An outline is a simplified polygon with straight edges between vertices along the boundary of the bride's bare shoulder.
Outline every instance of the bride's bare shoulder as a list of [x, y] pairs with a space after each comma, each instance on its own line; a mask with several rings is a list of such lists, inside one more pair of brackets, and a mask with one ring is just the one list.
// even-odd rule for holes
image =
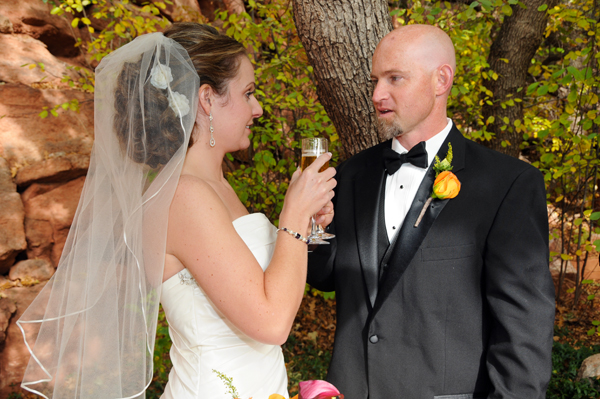
[[201, 214], [208, 213], [214, 216], [227, 216], [228, 212], [223, 202], [211, 185], [201, 178], [191, 175], [181, 175], [173, 200], [171, 207], [171, 213], [181, 210], [187, 213], [191, 212], [195, 214]]

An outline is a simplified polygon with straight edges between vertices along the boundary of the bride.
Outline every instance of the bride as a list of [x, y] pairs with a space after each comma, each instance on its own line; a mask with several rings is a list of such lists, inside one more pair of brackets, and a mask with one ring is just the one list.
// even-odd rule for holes
[[[31, 356], [21, 387], [47, 398], [142, 398], [153, 376], [152, 360], [159, 299], [165, 312], [173, 345], [170, 354], [173, 365], [163, 398], [231, 398], [216, 371], [232, 378], [241, 398], [265, 399], [274, 392], [288, 397], [286, 371], [280, 345], [286, 340], [304, 292], [307, 258], [306, 233], [311, 215], [329, 207], [335, 184], [333, 167], [318, 173], [331, 154], [324, 154], [305, 170], [293, 173], [279, 221], [280, 230], [274, 227], [263, 214], [249, 214], [225, 178], [220, 165], [226, 153], [247, 148], [253, 122], [263, 112], [255, 96], [254, 70], [242, 44], [205, 25], [179, 22], [162, 33], [143, 35], [107, 56], [96, 69], [95, 116], [95, 141], [88, 174], [79, 205], [57, 272], [18, 322]], [[327, 223], [332, 215], [321, 216]]]

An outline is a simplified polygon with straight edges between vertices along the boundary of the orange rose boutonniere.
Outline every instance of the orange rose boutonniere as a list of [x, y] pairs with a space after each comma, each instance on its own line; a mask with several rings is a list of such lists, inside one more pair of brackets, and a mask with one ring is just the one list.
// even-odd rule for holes
[[432, 197], [440, 199], [450, 199], [455, 198], [458, 194], [461, 187], [461, 183], [453, 173], [449, 171], [442, 171], [436, 178], [433, 186], [433, 190]]
[[426, 211], [433, 199], [438, 199], [442, 200], [455, 198], [459, 193], [461, 188], [461, 184], [457, 177], [451, 171], [453, 167], [451, 163], [452, 163], [453, 156], [451, 143], [449, 143], [447, 156], [441, 162], [437, 154], [433, 168], [436, 173], [436, 177], [433, 186], [433, 190], [431, 195], [424, 205], [414, 226], [417, 227], [421, 221]]

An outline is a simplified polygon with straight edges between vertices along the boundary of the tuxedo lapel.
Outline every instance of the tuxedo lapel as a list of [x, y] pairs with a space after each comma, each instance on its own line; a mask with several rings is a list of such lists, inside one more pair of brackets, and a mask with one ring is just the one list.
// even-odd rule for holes
[[[426, 202], [431, 195], [435, 176], [432, 163], [423, 179], [407, 215], [401, 228], [385, 255], [382, 262], [383, 269], [373, 314], [375, 314], [394, 288], [411, 262], [434, 222], [449, 200], [434, 199], [429, 206], [419, 224], [415, 227], [416, 222]], [[464, 148], [465, 140], [461, 133], [454, 126], [437, 154], [440, 159], [446, 157], [448, 150], [448, 143], [452, 143], [453, 153], [453, 173], [464, 168]]]
[[[356, 231], [357, 243], [361, 267], [366, 289], [369, 297], [371, 307], [375, 302], [379, 283], [378, 268], [379, 264], [378, 249], [378, 221], [380, 212], [384, 212], [380, 207], [381, 202], [380, 198], [385, 180], [385, 173], [382, 156], [382, 151], [379, 151], [371, 158], [370, 162], [366, 164], [365, 168], [355, 181], [361, 181], [361, 185], [355, 183], [354, 187]], [[391, 148], [391, 140], [389, 145]]]

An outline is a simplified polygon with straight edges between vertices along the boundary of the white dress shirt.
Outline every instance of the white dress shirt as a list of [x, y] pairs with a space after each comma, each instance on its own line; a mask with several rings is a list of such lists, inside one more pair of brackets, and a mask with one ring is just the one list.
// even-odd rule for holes
[[[390, 244], [401, 227], [415, 197], [422, 180], [426, 174], [427, 168], [423, 169], [415, 166], [409, 163], [404, 163], [396, 173], [387, 176], [386, 180], [384, 204], [384, 213], [386, 229]], [[441, 146], [452, 128], [452, 120], [448, 118], [448, 124], [442, 131], [425, 142], [428, 159], [428, 167], [432, 163]], [[401, 145], [397, 139], [392, 139], [392, 149], [401, 154], [409, 151]]]

